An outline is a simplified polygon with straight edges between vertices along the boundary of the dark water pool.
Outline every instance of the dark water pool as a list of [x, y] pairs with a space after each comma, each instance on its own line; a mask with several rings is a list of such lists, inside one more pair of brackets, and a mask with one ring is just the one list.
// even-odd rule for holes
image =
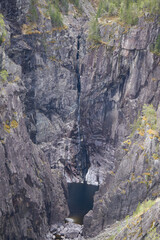
[[90, 185], [85, 184], [87, 183], [81, 184], [83, 183], [69, 183], [68, 186], [69, 195], [68, 202], [69, 207], [70, 211], [70, 215], [69, 217], [73, 219], [75, 223], [83, 224], [83, 219], [85, 214], [87, 214], [87, 212], [93, 208], [93, 198], [95, 193], [98, 189], [98, 186]]

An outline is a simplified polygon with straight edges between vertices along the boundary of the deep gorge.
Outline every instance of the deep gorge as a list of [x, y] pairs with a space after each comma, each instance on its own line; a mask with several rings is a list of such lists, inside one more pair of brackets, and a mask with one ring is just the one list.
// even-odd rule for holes
[[[82, 240], [87, 239], [139, 240], [160, 237], [159, 206], [160, 187], [159, 182], [160, 170], [159, 123], [160, 119], [160, 73], [159, 36], [160, 32], [158, 8], [159, 0], [154, 0], [155, 15], [146, 7], [143, 14], [138, 15], [136, 26], [132, 23], [127, 23], [118, 16], [110, 16], [103, 4], [98, 6], [96, 1], [92, 2], [87, 0], [72, 1], [28, 0], [1, 0], [0, 5], [0, 159], [1, 163], [0, 174], [0, 240], [49, 240], [57, 238]], [[66, 218], [78, 217], [79, 226]], [[141, 11], [136, 0], [137, 11]], [[126, 21], [130, 20], [127, 15]], [[136, 210], [138, 205], [140, 210]]]

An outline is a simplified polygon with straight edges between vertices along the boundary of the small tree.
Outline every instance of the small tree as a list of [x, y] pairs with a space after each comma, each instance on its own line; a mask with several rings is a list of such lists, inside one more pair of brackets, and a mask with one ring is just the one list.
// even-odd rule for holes
[[89, 35], [88, 39], [96, 42], [97, 43], [99, 42], [101, 38], [100, 37], [100, 32], [98, 20], [97, 18], [95, 19], [93, 18], [90, 24]]
[[59, 27], [63, 26], [63, 21], [62, 16], [58, 8], [59, 7], [54, 6], [53, 4], [49, 4], [49, 6], [48, 10], [51, 20], [52, 25], [55, 27]]

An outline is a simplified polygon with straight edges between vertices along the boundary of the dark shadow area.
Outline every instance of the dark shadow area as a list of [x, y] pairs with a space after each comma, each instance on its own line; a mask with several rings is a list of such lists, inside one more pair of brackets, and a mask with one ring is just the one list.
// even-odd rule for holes
[[68, 186], [69, 197], [68, 198], [68, 202], [70, 213], [70, 218], [74, 219], [74, 222], [79, 224], [83, 224], [83, 221], [84, 215], [88, 213], [88, 211], [92, 209], [93, 207], [93, 198], [95, 193], [98, 189], [98, 186], [90, 185], [89, 185], [85, 183], [69, 183]]

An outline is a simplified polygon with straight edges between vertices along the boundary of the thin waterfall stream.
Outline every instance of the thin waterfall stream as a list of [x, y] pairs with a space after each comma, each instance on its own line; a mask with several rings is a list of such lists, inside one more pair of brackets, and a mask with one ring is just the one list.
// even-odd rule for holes
[[81, 67], [80, 58], [80, 47], [81, 37], [79, 34], [77, 37], [77, 46], [76, 65], [76, 70], [77, 88], [77, 128], [77, 149], [76, 162], [76, 166], [78, 173], [81, 177], [83, 180], [84, 183], [85, 181], [85, 177], [87, 172], [90, 165], [88, 153], [85, 142], [83, 137], [83, 133], [81, 127], [81, 78], [80, 65]]
[[81, 99], [81, 91], [80, 70], [80, 64], [79, 60], [80, 52], [80, 40], [81, 36], [77, 36], [77, 45], [76, 68], [77, 90], [77, 149], [76, 164], [78, 172], [81, 176], [83, 180], [83, 183], [68, 183], [68, 204], [70, 212], [69, 218], [73, 219], [75, 223], [82, 224], [83, 224], [83, 220], [84, 216], [87, 212], [93, 208], [93, 200], [95, 192], [98, 190], [98, 186], [90, 185], [87, 184], [85, 180], [85, 176], [87, 172], [89, 165], [88, 153], [84, 141], [83, 136], [83, 132], [81, 132], [80, 123], [81, 125], [81, 113], [80, 109]]
[[78, 152], [76, 161], [77, 163], [77, 170], [80, 171], [81, 169], [80, 153], [81, 151], [81, 140], [80, 123], [81, 118], [80, 113], [80, 105], [81, 89], [80, 75], [79, 64], [79, 59], [80, 43], [80, 38], [81, 38], [78, 34], [77, 41], [77, 53], [76, 60], [77, 60], [76, 64], [76, 68], [77, 84], [77, 132], [78, 148]]

